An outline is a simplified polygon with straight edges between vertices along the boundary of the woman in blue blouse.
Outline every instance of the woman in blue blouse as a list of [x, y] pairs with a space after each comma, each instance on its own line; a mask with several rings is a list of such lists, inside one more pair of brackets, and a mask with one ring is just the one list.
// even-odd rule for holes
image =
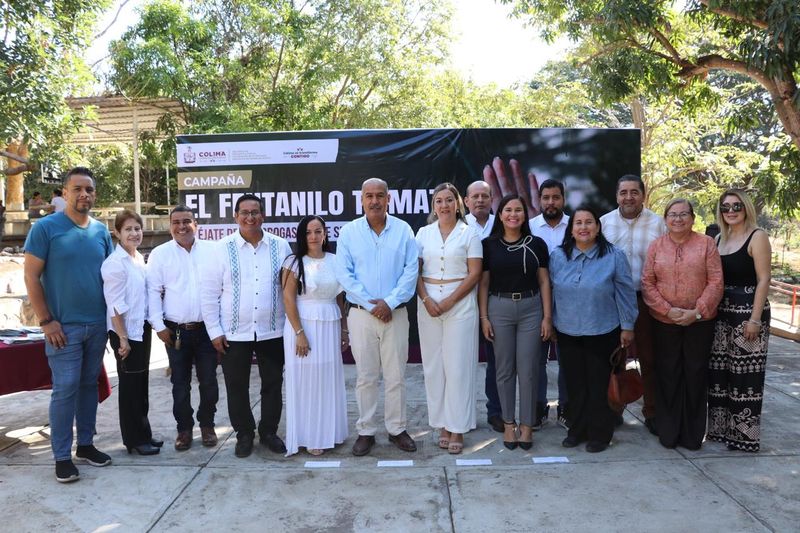
[[569, 220], [563, 244], [554, 250], [550, 258], [550, 273], [554, 302], [554, 324], [560, 349], [561, 367], [565, 374], [568, 395], [570, 399], [567, 416], [570, 421], [568, 435], [561, 444], [565, 447], [572, 448], [587, 440], [586, 452], [600, 452], [606, 449], [613, 435], [614, 415], [608, 404], [607, 391], [611, 370], [609, 356], [620, 343], [625, 348], [633, 341], [633, 328], [637, 315], [637, 302], [629, 265], [623, 251], [610, 244], [602, 234], [600, 219], [592, 207], [580, 206]]

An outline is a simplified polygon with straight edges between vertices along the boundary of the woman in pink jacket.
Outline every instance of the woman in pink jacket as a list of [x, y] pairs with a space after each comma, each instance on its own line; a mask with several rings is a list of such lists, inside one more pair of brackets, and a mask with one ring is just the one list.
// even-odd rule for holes
[[693, 231], [694, 214], [692, 204], [683, 198], [670, 201], [664, 213], [668, 233], [654, 241], [649, 247], [642, 275], [642, 291], [644, 300], [654, 318], [654, 333], [656, 380], [656, 424], [661, 444], [669, 449], [679, 445], [690, 450], [698, 450], [702, 445], [706, 425], [708, 364], [714, 332], [714, 320], [723, 291], [721, 260], [714, 241], [709, 237]]

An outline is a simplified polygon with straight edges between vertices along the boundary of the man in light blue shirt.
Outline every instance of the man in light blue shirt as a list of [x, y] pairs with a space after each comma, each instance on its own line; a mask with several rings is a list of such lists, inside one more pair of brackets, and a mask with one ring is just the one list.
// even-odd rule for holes
[[382, 369], [385, 386], [385, 424], [391, 442], [403, 451], [416, 451], [416, 445], [406, 430], [405, 368], [408, 356], [408, 339], [409, 327], [406, 302], [414, 295], [418, 270], [418, 250], [411, 227], [405, 222], [388, 214], [389, 192], [386, 182], [377, 178], [370, 178], [363, 183], [361, 198], [365, 215], [345, 225], [342, 229], [337, 243], [336, 266], [338, 280], [344, 289], [350, 306], [348, 314], [348, 327], [351, 334], [351, 346], [357, 369], [356, 397], [359, 410], [359, 418], [355, 425], [359, 435], [352, 449], [355, 456], [367, 455], [374, 444], [377, 427], [375, 419], [378, 400], [378, 383]]

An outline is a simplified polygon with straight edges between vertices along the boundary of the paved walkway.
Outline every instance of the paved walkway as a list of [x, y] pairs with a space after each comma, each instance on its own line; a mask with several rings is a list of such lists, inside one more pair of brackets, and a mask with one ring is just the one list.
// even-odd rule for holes
[[[81, 467], [81, 481], [66, 485], [56, 483], [47, 429], [48, 392], [32, 392], [0, 397], [0, 513], [5, 531], [401, 531], [509, 532], [514, 531], [710, 531], [798, 531], [800, 511], [800, 345], [772, 337], [764, 412], [762, 453], [732, 452], [713, 442], [696, 452], [663, 449], [642, 425], [638, 406], [630, 406], [609, 450], [598, 455], [559, 446], [566, 432], [552, 421], [535, 435], [535, 445], [529, 452], [505, 450], [501, 437], [486, 426], [483, 401], [479, 402], [479, 428], [466, 437], [465, 453], [456, 459], [436, 447], [436, 434], [428, 429], [421, 366], [410, 365], [407, 378], [410, 430], [420, 449], [411, 455], [397, 450], [382, 432], [371, 456], [356, 458], [349, 453], [354, 434], [345, 444], [317, 459], [302, 453], [286, 459], [258, 446], [251, 458], [235, 459], [222, 378], [218, 419], [219, 446], [210, 449], [199, 446], [199, 430], [195, 431], [195, 444], [189, 452], [177, 452], [171, 447], [174, 431], [164, 349], [155, 341], [151, 373], [151, 423], [155, 433], [168, 441], [159, 457], [128, 456], [120, 442], [115, 394], [99, 408], [97, 446], [112, 455], [114, 464], [105, 468]], [[346, 368], [351, 429], [355, 420], [354, 367]], [[555, 394], [555, 365], [549, 365], [552, 398]], [[252, 405], [257, 406], [257, 379], [252, 377]], [[380, 461], [414, 461], [407, 465]], [[484, 464], [458, 464], [465, 460]]]

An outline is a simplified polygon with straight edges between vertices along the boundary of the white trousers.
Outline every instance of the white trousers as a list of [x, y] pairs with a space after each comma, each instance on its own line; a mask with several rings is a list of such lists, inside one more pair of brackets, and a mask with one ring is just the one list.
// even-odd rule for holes
[[[438, 317], [430, 317], [420, 298], [418, 302], [418, 324], [427, 400], [429, 425], [437, 429], [443, 428], [452, 433], [465, 433], [476, 427], [476, 379], [478, 363], [479, 338], [478, 327], [479, 317], [476, 294], [474, 290], [448, 311]], [[425, 284], [428, 295], [437, 302], [450, 295], [459, 285], [461, 281], [447, 284]]]
[[355, 424], [358, 435], [373, 436], [377, 433], [376, 413], [378, 402], [378, 387], [381, 371], [383, 371], [385, 402], [384, 410], [385, 426], [390, 435], [398, 435], [407, 429], [406, 408], [405, 371], [408, 356], [408, 340], [409, 328], [407, 308], [394, 309], [391, 322], [385, 323], [372, 316], [368, 311], [352, 307], [348, 315], [348, 326], [350, 334], [352, 351], [357, 369], [356, 398], [360, 416]]

